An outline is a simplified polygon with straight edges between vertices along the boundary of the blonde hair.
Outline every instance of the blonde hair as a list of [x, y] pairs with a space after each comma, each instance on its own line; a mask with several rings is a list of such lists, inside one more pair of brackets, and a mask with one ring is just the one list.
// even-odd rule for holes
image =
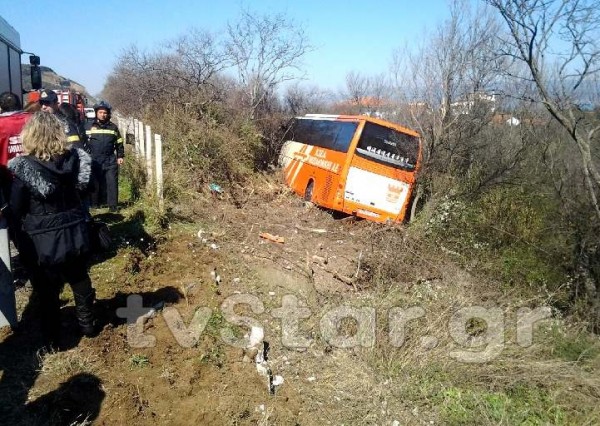
[[53, 114], [46, 112], [37, 112], [26, 123], [21, 133], [22, 140], [25, 153], [36, 157], [44, 161], [48, 161], [53, 157], [61, 154], [66, 151], [67, 140], [65, 132], [65, 124]]
[[37, 101], [31, 101], [27, 103], [23, 109], [23, 111], [32, 113], [37, 112], [41, 110], [41, 104]]

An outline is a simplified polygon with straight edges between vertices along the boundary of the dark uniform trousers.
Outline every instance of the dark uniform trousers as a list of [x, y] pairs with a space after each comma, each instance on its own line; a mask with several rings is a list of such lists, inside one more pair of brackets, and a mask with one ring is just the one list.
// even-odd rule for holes
[[123, 140], [116, 125], [110, 121], [100, 122], [97, 120], [90, 124], [86, 132], [88, 139], [88, 145], [92, 158], [93, 191], [91, 198], [92, 205], [96, 206], [100, 206], [104, 204], [105, 200], [109, 207], [116, 208], [118, 201], [118, 168], [117, 159], [124, 156]]
[[92, 164], [92, 170], [93, 188], [91, 196], [91, 202], [93, 206], [98, 207], [104, 205], [105, 203], [110, 207], [116, 207], [118, 203], [118, 166], [116, 163], [107, 166], [94, 162]]

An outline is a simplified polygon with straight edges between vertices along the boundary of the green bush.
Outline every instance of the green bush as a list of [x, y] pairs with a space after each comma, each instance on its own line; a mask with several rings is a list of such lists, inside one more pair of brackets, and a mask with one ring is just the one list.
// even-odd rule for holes
[[516, 386], [505, 391], [497, 392], [481, 391], [452, 387], [446, 389], [434, 398], [440, 405], [440, 414], [444, 423], [456, 425], [487, 424], [504, 424], [509, 425], [518, 424], [535, 425], [558, 424], [571, 424], [562, 408], [552, 400], [546, 391], [532, 387]]
[[597, 340], [593, 338], [588, 334], [584, 332], [570, 333], [566, 333], [562, 331], [557, 327], [553, 327], [550, 334], [551, 337], [549, 343], [552, 349], [552, 353], [562, 359], [569, 362], [583, 362], [594, 359], [600, 354], [600, 345]]
[[458, 260], [465, 265], [477, 264], [477, 270], [504, 284], [508, 290], [531, 289], [535, 292], [541, 290], [555, 294], [556, 302], [563, 305], [568, 297], [565, 286], [572, 263], [573, 245], [570, 226], [558, 213], [560, 206], [554, 198], [539, 191], [520, 187], [496, 187], [474, 199], [444, 197], [429, 206], [429, 211], [414, 225], [428, 236], [429, 242], [436, 246], [442, 246], [459, 255]]

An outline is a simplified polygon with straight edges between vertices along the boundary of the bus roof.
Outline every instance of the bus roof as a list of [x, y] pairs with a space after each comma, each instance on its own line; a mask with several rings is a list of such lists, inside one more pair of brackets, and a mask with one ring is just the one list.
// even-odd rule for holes
[[332, 114], [305, 114], [304, 116], [296, 117], [302, 119], [318, 119], [335, 121], [333, 120], [348, 121], [362, 121], [374, 123], [386, 127], [390, 127], [402, 132], [416, 137], [420, 137], [420, 134], [416, 131], [399, 124], [365, 115], [354, 115]]

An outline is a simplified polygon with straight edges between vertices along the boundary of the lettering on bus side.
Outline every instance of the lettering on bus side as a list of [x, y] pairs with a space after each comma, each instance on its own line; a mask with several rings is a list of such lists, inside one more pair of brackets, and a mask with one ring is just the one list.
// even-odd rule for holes
[[306, 161], [309, 164], [323, 169], [328, 170], [334, 173], [338, 173], [341, 167], [340, 164], [321, 158], [320, 159], [317, 154], [315, 156], [309, 155]]

